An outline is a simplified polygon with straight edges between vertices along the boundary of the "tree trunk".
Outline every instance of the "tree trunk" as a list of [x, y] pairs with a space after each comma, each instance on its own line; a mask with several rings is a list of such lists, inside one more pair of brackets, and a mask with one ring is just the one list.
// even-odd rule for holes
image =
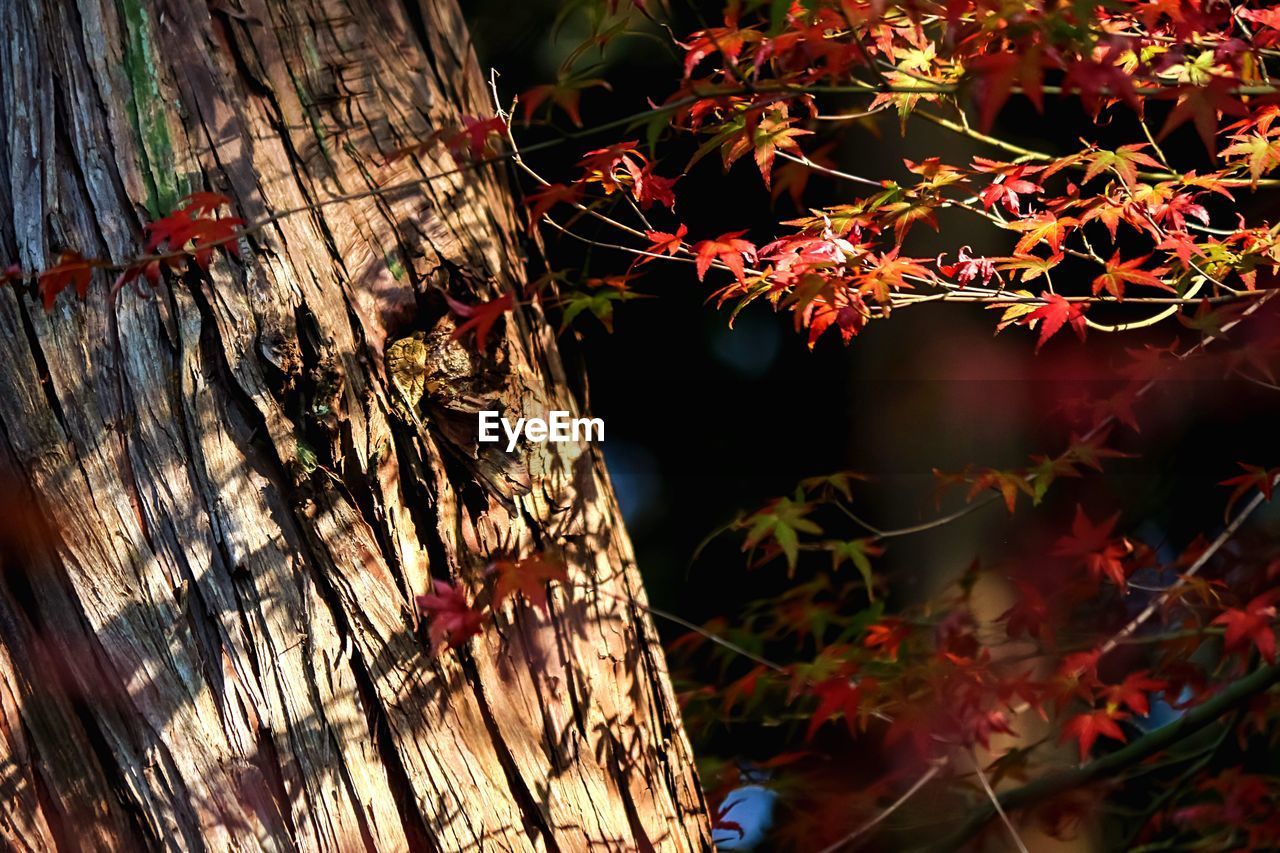
[[[497, 167], [458, 168], [443, 149], [386, 164], [386, 154], [491, 107], [454, 0], [3, 0], [0, 20], [0, 259], [39, 271], [65, 248], [119, 264], [142, 253], [142, 227], [193, 189], [224, 192], [247, 221], [274, 220], [205, 270], [170, 277], [150, 300], [125, 291], [112, 300], [109, 275], [98, 272], [85, 302], [64, 294], [47, 314], [27, 284], [0, 290], [0, 463], [6, 469], [0, 623], [0, 835], [11, 849], [707, 849], [708, 820], [638, 575], [598, 450], [588, 445], [531, 445], [521, 459], [531, 487], [506, 498], [477, 472], [480, 463], [430, 423], [409, 428], [396, 411], [383, 359], [384, 346], [443, 317], [442, 291], [472, 303], [517, 291], [523, 279], [514, 208]], [[549, 552], [569, 565], [570, 583], [552, 585], [548, 610], [506, 603], [480, 635], [457, 649], [431, 650], [412, 602], [436, 576], [484, 598], [489, 555]], [[496, 328], [480, 366], [493, 393], [518, 415], [575, 408], [550, 328], [535, 306], [523, 305]], [[415, 188], [369, 196], [361, 192], [438, 175]]]

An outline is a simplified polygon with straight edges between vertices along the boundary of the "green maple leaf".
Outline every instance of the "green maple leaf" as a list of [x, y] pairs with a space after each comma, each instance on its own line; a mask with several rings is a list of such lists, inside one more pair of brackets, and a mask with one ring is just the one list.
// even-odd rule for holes
[[837, 571], [845, 561], [852, 562], [861, 574], [870, 600], [875, 601], [874, 584], [874, 577], [870, 558], [882, 555], [885, 549], [876, 545], [874, 536], [846, 541], [831, 541], [824, 545], [832, 555], [832, 568]]
[[821, 534], [822, 530], [816, 523], [806, 517], [813, 510], [813, 504], [795, 501], [785, 497], [777, 499], [768, 506], [743, 520], [740, 525], [749, 528], [744, 544], [744, 550], [754, 548], [766, 539], [772, 539], [787, 558], [789, 575], [793, 574], [798, 557], [800, 533]]

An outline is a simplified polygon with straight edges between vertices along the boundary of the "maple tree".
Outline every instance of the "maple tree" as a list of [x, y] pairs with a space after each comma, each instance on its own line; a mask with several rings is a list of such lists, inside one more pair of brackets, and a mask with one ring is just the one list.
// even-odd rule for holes
[[[488, 356], [502, 321], [545, 309], [565, 331], [590, 315], [611, 330], [617, 305], [680, 276], [733, 318], [755, 304], [785, 315], [808, 346], [849, 345], [906, 310], [949, 302], [997, 310], [994, 332], [1022, 326], [1034, 355], [1099, 340], [1158, 328], [1173, 344], [1136, 340], [1104, 395], [1059, 405], [1072, 429], [1060, 452], [1031, 454], [1026, 465], [935, 470], [939, 501], [961, 499], [959, 508], [898, 529], [866, 522], [858, 500], [876, 484], [852, 471], [808, 480], [724, 525], [754, 572], [779, 570], [781, 591], [706, 625], [694, 626], [671, 647], [690, 667], [684, 710], [694, 730], [765, 722], [787, 732], [778, 775], [800, 790], [781, 837], [821, 840], [831, 851], [864, 838], [926, 787], [973, 808], [949, 840], [955, 847], [1004, 832], [1019, 848], [1028, 826], [1061, 836], [1089, 821], [1116, 839], [1208, 849], [1280, 844], [1275, 807], [1280, 777], [1248, 760], [1248, 743], [1272, 750], [1280, 712], [1276, 642], [1280, 549], [1255, 523], [1280, 478], [1272, 459], [1250, 460], [1221, 480], [1225, 524], [1177, 547], [1145, 542], [1127, 508], [1052, 503], [1067, 481], [1104, 480], [1121, 460], [1142, 455], [1141, 426], [1159, 379], [1240, 377], [1274, 391], [1280, 226], [1267, 218], [1266, 194], [1280, 185], [1280, 16], [1267, 4], [1181, 0], [1092, 4], [830, 0], [725, 3], [714, 25], [694, 24], [660, 1], [585, 0], [570, 7], [592, 33], [552, 80], [494, 104], [495, 115], [467, 116], [383, 157], [389, 166], [442, 147], [466, 171], [508, 162], [525, 183], [529, 230], [550, 271], [526, 287], [471, 301], [439, 294], [459, 322], [452, 336]], [[212, 262], [280, 219], [241, 220], [219, 193], [197, 192], [144, 226], [139, 256], [110, 262], [65, 247], [40, 271], [5, 265], [4, 282], [33, 293], [50, 312], [69, 290], [83, 300], [101, 271], [154, 288]], [[471, 586], [437, 577], [415, 600], [432, 646], [442, 655], [479, 642], [503, 608], [522, 602], [547, 613], [549, 587], [570, 583], [558, 556], [545, 552], [495, 555]], [[945, 527], [993, 502], [1004, 507], [1010, 525], [1036, 512], [1054, 529], [993, 569], [976, 560], [923, 602], [894, 594], [895, 577], [879, 569], [901, 538]], [[588, 128], [591, 98], [612, 91], [609, 79], [576, 66], [589, 51], [636, 33], [663, 34], [676, 59], [670, 84], [627, 120]], [[903, 159], [892, 175], [870, 175], [841, 145], [885, 116], [905, 135], [928, 125], [990, 154]], [[685, 188], [710, 168], [729, 174], [743, 162], [776, 216], [747, 224], [733, 208], [691, 218]], [[1050, 117], [1075, 111], [1091, 118], [1083, 137], [1027, 143], [1002, 136], [1002, 117], [1015, 109]], [[601, 248], [609, 270], [556, 270], [554, 236]], [[820, 754], [874, 753], [874, 772], [834, 779]], [[982, 618], [976, 588], [994, 574], [1009, 594], [998, 616]], [[574, 146], [576, 163], [562, 175], [544, 174], [537, 155], [553, 146]], [[1157, 780], [1137, 809], [1110, 808], [1110, 790], [1132, 799], [1137, 776]], [[707, 765], [707, 786], [736, 780], [732, 767]], [[745, 834], [730, 809], [721, 809], [714, 823]], [[952, 221], [983, 228], [990, 255], [965, 231]], [[946, 251], [924, 254], [916, 248], [927, 231]], [[1207, 749], [1193, 740], [1205, 729], [1215, 738]], [[525, 145], [535, 128], [551, 137]]]

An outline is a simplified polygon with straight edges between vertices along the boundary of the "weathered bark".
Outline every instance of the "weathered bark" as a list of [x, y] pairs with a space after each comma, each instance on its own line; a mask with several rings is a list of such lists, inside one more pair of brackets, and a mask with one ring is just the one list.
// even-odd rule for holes
[[[479, 485], [464, 455], [395, 417], [382, 355], [387, 340], [430, 327], [442, 313], [441, 290], [473, 302], [518, 288], [522, 274], [511, 200], [496, 168], [452, 172], [412, 190], [335, 203], [280, 218], [251, 237], [247, 259], [226, 256], [167, 283], [151, 301], [125, 293], [113, 301], [102, 273], [84, 303], [65, 295], [48, 315], [24, 287], [0, 291], [0, 449], [9, 495], [0, 604], [0, 834], [13, 849], [685, 849], [708, 847], [705, 809], [631, 553], [597, 450], [525, 453], [533, 490], [510, 501]], [[384, 164], [385, 155], [464, 115], [491, 112], [454, 0], [0, 0], [0, 259], [40, 270], [64, 247], [119, 262], [140, 254], [141, 224], [195, 188], [225, 192], [249, 220], [453, 169], [446, 152]], [[481, 596], [486, 554], [538, 550], [561, 556], [573, 583], [554, 585], [548, 612], [508, 604], [484, 634], [457, 651], [430, 652], [411, 603], [432, 576], [457, 580]], [[575, 409], [547, 322], [528, 305], [509, 318], [483, 366], [512, 410]]]

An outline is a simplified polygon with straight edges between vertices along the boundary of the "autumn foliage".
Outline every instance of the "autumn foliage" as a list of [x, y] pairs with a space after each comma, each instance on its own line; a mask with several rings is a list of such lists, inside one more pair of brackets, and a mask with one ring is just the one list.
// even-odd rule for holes
[[[484, 356], [500, 345], [499, 322], [536, 304], [570, 327], [594, 319], [612, 329], [616, 306], [675, 285], [699, 288], [731, 321], [752, 304], [780, 314], [809, 347], [848, 345], [903, 310], [942, 303], [1025, 338], [1031, 355], [1133, 335], [1105, 393], [1059, 404], [1066, 435], [1018, 465], [936, 470], [935, 516], [897, 529], [866, 521], [859, 501], [877, 484], [852, 471], [810, 478], [728, 522], [716, 541], [732, 539], [745, 571], [778, 573], [779, 592], [674, 639], [670, 652], [690, 675], [679, 686], [693, 733], [768, 725], [788, 747], [755, 762], [772, 770], [788, 804], [778, 837], [800, 850], [862, 838], [922, 789], [976, 817], [944, 827], [956, 847], [984, 834], [1104, 832], [1107, 843], [1212, 849], [1280, 847], [1277, 765], [1250, 760], [1250, 749], [1275, 755], [1280, 550], [1260, 521], [1280, 477], [1275, 459], [1244, 459], [1219, 475], [1223, 523], [1175, 546], [1145, 540], [1127, 507], [1068, 500], [1045, 512], [1064, 485], [1108, 476], [1141, 455], [1145, 411], [1163, 383], [1189, 377], [1244, 380], [1277, 391], [1274, 296], [1280, 264], [1280, 223], [1272, 221], [1280, 161], [1280, 12], [1269, 4], [1171, 0], [1094, 4], [1035, 2], [727, 1], [709, 25], [653, 0], [590, 0], [569, 5], [592, 33], [555, 79], [495, 104], [495, 116], [471, 117], [391, 154], [390, 161], [438, 150], [461, 170], [510, 166], [521, 182], [531, 238], [554, 270], [558, 240], [587, 242], [606, 253], [590, 270], [557, 270], [477, 305], [444, 293], [460, 338]], [[68, 247], [37, 272], [6, 266], [3, 277], [53, 310], [91, 292], [95, 282], [157, 286], [218, 262], [234, 263], [262, 223], [229, 214], [230, 198], [202, 191], [144, 227], [136, 259], [109, 263]], [[494, 611], [519, 602], [546, 611], [548, 590], [571, 581], [553, 554], [492, 555], [482, 577], [439, 579], [417, 599], [427, 641], [442, 654], [488, 629]], [[936, 530], [993, 504], [1015, 534], [1040, 537], [1021, 557], [993, 566], [967, 561], [941, 592], [904, 596], [881, 566], [900, 538]], [[675, 53], [670, 84], [589, 141], [591, 103], [611, 88], [584, 57], [634, 33], [661, 40]], [[846, 141], [882, 130], [957, 136], [986, 154], [903, 158], [892, 175], [863, 174]], [[748, 223], [727, 205], [713, 224], [685, 217], [687, 180], [706, 171], [746, 173], [777, 216]], [[1087, 132], [1034, 147], [1007, 139], [1000, 121], [1014, 107]], [[703, 779], [714, 795], [739, 781], [734, 764], [708, 756]], [[975, 592], [995, 576], [1009, 599], [996, 615], [981, 618]], [[544, 175], [537, 154], [551, 146], [574, 147], [573, 168]], [[947, 233], [962, 218], [989, 233], [987, 254]], [[856, 772], [842, 777], [829, 757], [875, 756]], [[914, 248], [924, 230], [948, 250], [926, 256]]]

